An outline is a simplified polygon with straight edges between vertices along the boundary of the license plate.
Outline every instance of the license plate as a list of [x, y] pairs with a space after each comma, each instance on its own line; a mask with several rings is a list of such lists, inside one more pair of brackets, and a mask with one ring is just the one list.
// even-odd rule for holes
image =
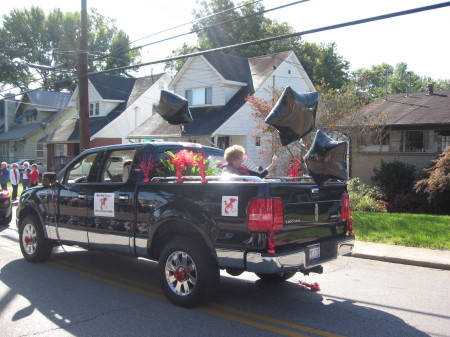
[[311, 259], [315, 259], [320, 258], [320, 244], [316, 244], [318, 245], [310, 246], [309, 247], [309, 258]]

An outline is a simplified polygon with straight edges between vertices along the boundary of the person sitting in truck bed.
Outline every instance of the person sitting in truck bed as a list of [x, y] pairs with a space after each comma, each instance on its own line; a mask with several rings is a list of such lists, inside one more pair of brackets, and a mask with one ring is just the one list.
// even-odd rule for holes
[[239, 145], [234, 145], [227, 148], [224, 154], [224, 158], [227, 164], [223, 166], [223, 173], [250, 176], [256, 176], [262, 178], [266, 177], [271, 170], [275, 167], [275, 161], [277, 160], [277, 156], [273, 155], [271, 164], [265, 169], [261, 172], [252, 171], [246, 167], [243, 163], [245, 153], [245, 149]]

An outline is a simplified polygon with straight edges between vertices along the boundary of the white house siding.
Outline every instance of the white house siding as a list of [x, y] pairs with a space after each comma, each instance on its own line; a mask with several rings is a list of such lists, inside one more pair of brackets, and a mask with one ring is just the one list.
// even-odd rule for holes
[[[98, 102], [102, 101], [102, 98], [95, 87], [92, 85], [90, 81], [88, 83], [88, 87], [89, 103]], [[68, 107], [78, 107], [79, 105], [78, 85], [77, 87], [72, 95], [71, 99], [69, 100]], [[101, 106], [100, 109], [101, 111]]]
[[173, 91], [178, 95], [185, 97], [185, 91], [189, 89], [212, 87], [212, 106], [223, 106], [225, 103], [225, 87], [223, 83], [223, 79], [217, 74], [205, 60], [204, 58], [199, 56], [194, 58], [179, 80], [173, 85]]
[[233, 85], [228, 85], [230, 84], [224, 86], [226, 87], [224, 88], [225, 92], [225, 99], [224, 103], [226, 104], [242, 87], [243, 86]]
[[271, 99], [271, 93], [266, 90], [262, 90], [262, 88], [272, 88], [273, 86], [277, 89], [281, 89], [289, 86], [296, 91], [301, 92], [314, 92], [316, 91], [314, 87], [309, 78], [303, 70], [302, 66], [297, 62], [295, 57], [289, 57], [287, 60], [282, 62], [277, 68], [263, 83], [257, 91], [257, 95], [263, 95], [268, 98], [269, 96]]
[[170, 77], [166, 74], [159, 79], [137, 99], [130, 105], [127, 108], [123, 113], [111, 122], [104, 128], [91, 137], [92, 139], [97, 138], [122, 138], [122, 143], [127, 143], [131, 142], [125, 137], [152, 115], [152, 110], [153, 104], [159, 102], [161, 89], [167, 89], [170, 81]]
[[[244, 146], [249, 157], [256, 163], [265, 167], [270, 163], [271, 157], [271, 148], [264, 148], [264, 141], [261, 147], [256, 147], [255, 144], [256, 127], [257, 123], [252, 116], [253, 110], [248, 102], [220, 127], [214, 134], [223, 135], [237, 136], [235, 135], [245, 136], [241, 142], [230, 142], [233, 144], [238, 144]], [[286, 61], [282, 62], [273, 73], [272, 75], [267, 77], [257, 89], [255, 93], [256, 96], [267, 100], [272, 99], [272, 93], [271, 89], [273, 85], [273, 76], [275, 76], [275, 88], [281, 88], [289, 86], [299, 92], [311, 92], [315, 90], [307, 75], [303, 71], [301, 66], [295, 56], [292, 54]], [[266, 155], [259, 154], [262, 150]]]

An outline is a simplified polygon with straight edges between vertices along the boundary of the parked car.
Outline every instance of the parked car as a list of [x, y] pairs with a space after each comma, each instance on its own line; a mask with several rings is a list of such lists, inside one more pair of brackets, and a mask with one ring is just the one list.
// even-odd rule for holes
[[[19, 169], [21, 169], [23, 168], [23, 164], [24, 162], [28, 162], [30, 164], [30, 168], [33, 163], [36, 163], [38, 166], [38, 168], [40, 175], [47, 171], [47, 165], [42, 162], [42, 161], [34, 159], [20, 159], [14, 162], [19, 165]], [[9, 166], [11, 169], [11, 167], [12, 162]]]
[[0, 190], [0, 226], [7, 226], [11, 222], [12, 216], [12, 210], [10, 193], [6, 190]]

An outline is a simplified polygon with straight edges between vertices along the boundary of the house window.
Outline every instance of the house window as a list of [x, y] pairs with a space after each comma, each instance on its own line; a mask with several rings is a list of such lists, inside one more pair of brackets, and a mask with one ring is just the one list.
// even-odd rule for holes
[[6, 160], [6, 159], [9, 155], [8, 149], [9, 149], [8, 145], [7, 143], [4, 143], [0, 144], [0, 157], [4, 159], [2, 160]]
[[228, 136], [219, 136], [217, 139], [217, 147], [224, 150], [230, 146], [230, 137]]
[[67, 156], [67, 144], [55, 144], [54, 147], [54, 156], [57, 157], [63, 156]]
[[195, 89], [187, 90], [186, 89], [185, 96], [189, 103], [189, 105], [201, 105], [212, 104], [212, 90], [211, 86], [206, 88], [199, 88]]
[[96, 103], [90, 103], [89, 108], [89, 116], [95, 116], [93, 115], [98, 116], [99, 114], [99, 104], [98, 102]]
[[36, 158], [44, 158], [44, 144], [42, 143], [37, 143], [36, 146]]
[[442, 136], [442, 144], [441, 148], [443, 152], [446, 148], [446, 147], [450, 146], [450, 136]]
[[422, 130], [416, 130], [412, 131], [406, 130], [403, 135], [404, 135], [404, 151], [407, 152], [425, 152], [424, 133]]
[[261, 137], [255, 137], [255, 145], [256, 147], [260, 147], [261, 145]]

